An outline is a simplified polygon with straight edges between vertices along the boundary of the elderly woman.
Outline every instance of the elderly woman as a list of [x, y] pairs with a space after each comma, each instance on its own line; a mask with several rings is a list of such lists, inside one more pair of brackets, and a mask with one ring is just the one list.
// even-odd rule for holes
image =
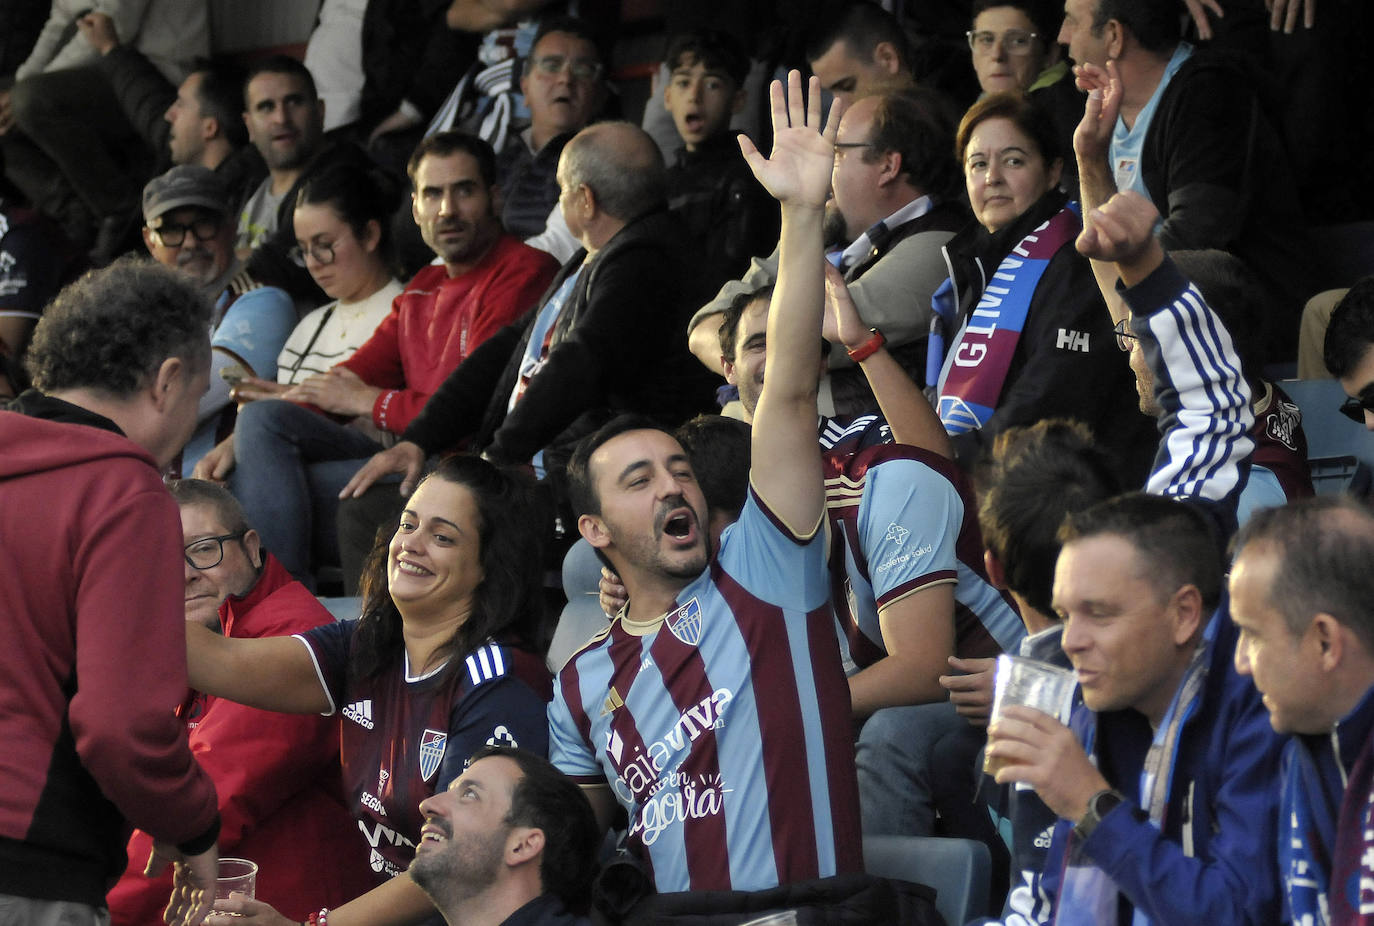
[[[412, 922], [435, 913], [429, 899], [404, 873], [421, 838], [420, 801], [446, 788], [462, 771], [466, 759], [486, 744], [518, 745], [543, 755], [547, 749], [546, 705], [552, 685], [541, 655], [539, 520], [525, 484], [475, 456], [446, 459], [409, 497], [391, 541], [375, 550], [364, 575], [362, 619], [325, 626], [295, 637], [232, 639], [187, 625], [188, 678], [195, 689], [267, 710], [340, 714], [343, 791], [361, 829], [358, 847], [378, 876], [378, 887], [326, 915], [332, 925]], [[224, 909], [245, 914], [249, 923], [288, 923], [266, 903], [231, 900]]]
[[1008, 91], [985, 96], [964, 115], [956, 136], [956, 152], [964, 168], [966, 187], [976, 223], [957, 234], [944, 248], [951, 275], [932, 300], [937, 314], [927, 366], [927, 382], [938, 382], [939, 411], [962, 465], [971, 466], [982, 446], [1006, 428], [1052, 417], [1081, 419], [1120, 458], [1129, 477], [1144, 479], [1157, 441], [1152, 422], [1138, 411], [1131, 376], [1117, 355], [1110, 317], [1103, 303], [1088, 260], [1075, 251], [1075, 241], [1082, 227], [1079, 207], [1057, 188], [1063, 162], [1047, 115], [1020, 93]]

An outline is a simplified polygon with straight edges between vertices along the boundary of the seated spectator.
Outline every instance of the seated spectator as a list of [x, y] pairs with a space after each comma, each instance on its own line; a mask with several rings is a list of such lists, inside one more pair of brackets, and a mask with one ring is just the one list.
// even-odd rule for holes
[[[293, 716], [257, 710], [191, 690], [176, 711], [189, 730], [191, 752], [216, 785], [221, 818], [220, 854], [257, 861], [256, 896], [299, 919], [322, 906], [336, 907], [358, 895], [371, 873], [360, 854], [347, 850], [355, 838], [356, 825], [342, 803], [338, 732], [334, 721], [320, 716]], [[266, 551], [235, 500], [223, 488], [197, 480], [179, 480], [169, 487], [180, 508], [184, 549], [186, 619], [232, 638], [253, 638], [302, 633], [334, 621], [329, 612]], [[107, 896], [111, 923], [127, 926], [158, 924], [172, 889], [171, 872], [149, 879], [143, 870], [154, 848], [149, 834], [135, 830], [127, 846], [128, 867]]]
[[289, 296], [278, 288], [259, 284], [250, 277], [235, 258], [233, 248], [234, 226], [226, 191], [216, 174], [206, 167], [178, 166], [149, 182], [143, 193], [144, 241], [154, 260], [194, 280], [213, 303], [211, 383], [200, 401], [197, 428], [181, 454], [181, 471], [189, 473], [200, 459], [233, 430], [236, 410], [230, 399], [228, 379], [243, 375], [275, 378], [277, 358], [295, 322], [295, 311]]
[[[1159, 418], [1162, 437], [1155, 467], [1146, 486], [1152, 494], [1182, 498], [1211, 511], [1220, 538], [1229, 535], [1235, 523], [1235, 508], [1252, 448], [1250, 394], [1230, 339], [1199, 293], [1180, 276], [1153, 236], [1153, 217], [1143, 196], [1120, 193], [1094, 215], [1078, 246], [1086, 256], [1114, 263], [1133, 313], [1132, 328], [1151, 371], [1155, 403], [1168, 411]], [[1054, 568], [1062, 545], [1058, 530], [1066, 515], [1083, 512], [1114, 494], [1120, 486], [1120, 468], [1079, 424], [1049, 420], [1030, 428], [1004, 431], [995, 444], [993, 465], [983, 474], [985, 491], [979, 515], [988, 549], [985, 556], [991, 578], [1010, 589], [1033, 636], [1023, 643], [1023, 655], [1056, 662], [1066, 662], [1070, 646], [1061, 647], [1061, 628], [1053, 621]], [[1050, 897], [1040, 890], [1045, 876], [1057, 877], [1060, 855], [1048, 856], [1057, 815], [1022, 783], [1012, 793], [1008, 815], [1013, 821], [1013, 845], [1021, 877], [1010, 897], [1008, 923], [1042, 922], [1050, 914]], [[952, 661], [952, 667], [965, 674], [942, 678], [961, 714], [985, 723], [992, 703], [992, 665], [975, 661]], [[1196, 368], [1193, 357], [1212, 357], [1215, 361]]]
[[1374, 432], [1374, 278], [1365, 278], [1350, 289], [1334, 309], [1326, 332], [1324, 346], [1324, 362], [1331, 376], [1339, 380], [1342, 388], [1349, 397], [1342, 407], [1342, 412]]
[[[968, 213], [961, 201], [958, 170], [949, 153], [953, 148], [953, 123], [941, 98], [922, 90], [863, 97], [846, 110], [839, 131], [827, 225], [839, 227], [845, 247], [838, 257], [849, 293], [866, 327], [880, 330], [893, 354], [918, 384], [923, 383], [931, 297], [949, 273], [940, 250], [968, 220]], [[776, 280], [777, 254], [753, 261], [741, 280], [730, 282], [690, 320], [689, 342], [695, 355], [713, 371], [722, 372], [717, 320], [738, 294], [757, 291]], [[865, 378], [841, 346], [834, 346], [827, 361], [831, 373], [821, 386], [820, 408], [827, 415], [851, 415], [875, 410], [874, 400]]]
[[[421, 801], [445, 790], [462, 771], [467, 758], [486, 745], [521, 746], [537, 754], [546, 753], [548, 733], [545, 705], [552, 692], [540, 655], [544, 634], [540, 608], [540, 538], [525, 482], [472, 456], [448, 457], [412, 494], [391, 536], [381, 538], [369, 561], [361, 619], [323, 624], [303, 634], [248, 639], [222, 636], [188, 621], [186, 628], [188, 676], [196, 690], [258, 709], [298, 714], [337, 716], [345, 793], [359, 830], [349, 843], [357, 861], [372, 868], [374, 888], [346, 905], [311, 915], [315, 919], [388, 926], [417, 923], [434, 914], [433, 904], [406, 872], [422, 836]], [[280, 914], [261, 899], [219, 902], [220, 911], [264, 917], [258, 922], [281, 922]]]
[[[279, 397], [312, 376], [325, 374], [335, 365], [349, 359], [391, 313], [393, 301], [404, 289], [390, 270], [389, 226], [396, 198], [389, 179], [378, 171], [369, 172], [350, 164], [334, 164], [323, 169], [300, 187], [294, 221], [301, 238], [298, 247], [299, 257], [324, 291], [336, 300], [311, 312], [295, 326], [277, 358], [275, 381], [247, 375], [235, 382], [231, 397], [240, 405], [259, 399]], [[222, 482], [234, 468], [234, 440], [230, 435], [196, 464], [196, 477]], [[369, 415], [357, 417], [351, 424], [367, 432], [375, 432]]]
[[28, 386], [22, 362], [30, 337], [43, 309], [63, 284], [73, 278], [84, 263], [58, 226], [25, 203], [21, 194], [0, 175], [0, 398], [12, 398]]
[[[570, 228], [579, 234], [584, 249], [560, 270], [542, 301], [519, 321], [495, 334], [449, 375], [393, 446], [372, 458], [343, 490], [344, 497], [359, 496], [380, 476], [401, 472], [403, 493], [413, 484], [426, 457], [463, 443], [502, 463], [533, 464], [540, 475], [551, 474], [557, 493], [567, 457], [578, 439], [618, 412], [632, 411], [676, 423], [709, 405], [712, 385], [685, 347], [684, 322], [700, 292], [690, 255], [677, 233], [677, 224], [665, 208], [665, 170], [658, 149], [639, 127], [617, 122], [596, 124], [578, 133], [563, 151], [559, 169], [562, 208]], [[386, 487], [371, 503], [380, 506], [370, 519], [374, 527], [397, 502], [394, 488]]]
[[1374, 630], [1369, 603], [1374, 600], [1374, 515], [1358, 501], [1338, 494], [1259, 512], [1238, 534], [1236, 558], [1230, 573], [1231, 617], [1240, 635], [1235, 658], [1238, 671], [1253, 678], [1275, 732], [1292, 735], [1283, 750], [1277, 862], [1283, 885], [1285, 922], [1360, 923], [1370, 896], [1366, 872], [1371, 844], [1371, 712], [1374, 701]]
[[[1253, 328], [1253, 307], [1263, 302], [1264, 294], [1250, 269], [1235, 256], [1219, 251], [1177, 251], [1169, 255], [1181, 274], [1193, 284], [1228, 332], [1251, 394], [1254, 420], [1250, 435], [1255, 444], [1247, 480], [1239, 499], [1238, 520], [1243, 525], [1255, 511], [1314, 495], [1307, 455], [1307, 442], [1300, 409], [1278, 384], [1263, 376], [1264, 345], [1261, 332]], [[1154, 396], [1149, 367], [1138, 347], [1139, 341], [1130, 335], [1124, 323], [1116, 341], [1129, 350], [1131, 370], [1136, 376], [1141, 411], [1157, 419], [1164, 413]], [[1134, 202], [1142, 211], [1141, 222], [1159, 220], [1154, 207], [1141, 197]]]
[[[127, 217], [136, 213], [141, 186], [151, 176], [147, 150], [126, 117], [108, 81], [96, 66], [99, 54], [77, 34], [79, 18], [92, 12], [92, 4], [76, 0], [56, 0], [31, 55], [17, 71], [14, 88], [0, 92], [0, 124], [6, 173], [36, 206], [60, 221], [69, 237], [84, 249], [94, 245], [101, 263], [118, 255], [119, 236], [130, 227]], [[207, 2], [103, 0], [94, 7], [111, 18], [114, 33], [145, 56], [167, 81], [178, 84], [189, 74], [193, 60], [209, 52], [209, 11]]]
[[317, 171], [332, 163], [351, 163], [366, 167], [372, 163], [360, 147], [345, 141], [325, 141], [322, 137], [324, 111], [309, 71], [297, 59], [278, 55], [261, 60], [250, 70], [244, 92], [245, 117], [249, 138], [267, 164], [268, 175], [244, 203], [239, 218], [236, 248], [256, 278], [285, 289], [297, 303], [309, 309], [327, 300], [310, 275], [290, 254], [297, 242], [292, 223], [296, 195], [301, 184]]
[[[692, 922], [704, 911], [739, 914], [753, 910], [839, 906], [877, 922], [923, 922], [861, 872], [862, 856], [845, 684], [826, 609], [823, 480], [815, 442], [816, 372], [820, 364], [822, 221], [838, 120], [818, 134], [820, 86], [811, 79], [809, 115], [802, 110], [800, 74], [789, 74], [790, 127], [782, 89], [774, 83], [774, 155], [766, 160], [750, 143], [744, 146], [755, 173], [782, 203], [782, 261], [767, 333], [771, 347], [753, 431], [749, 500], [712, 557], [704, 498], [680, 444], [652, 424], [627, 416], [611, 422], [580, 444], [568, 469], [581, 535], [607, 558], [628, 587], [629, 607], [562, 668], [550, 714], [551, 761], [584, 786], [602, 827], [618, 805], [629, 815], [628, 849], [642, 861], [646, 883], [629, 921]], [[700, 701], [706, 720], [682, 725], [684, 706]]]
[[572, 914], [587, 908], [600, 840], [592, 810], [580, 788], [540, 756], [522, 749], [489, 746], [474, 754], [460, 777], [419, 805], [426, 821], [409, 875], [429, 895], [450, 926], [463, 926], [484, 917], [495, 926], [541, 923], [551, 926], [589, 926], [589, 920]]
[[676, 153], [676, 162], [668, 169], [668, 203], [697, 243], [703, 275], [714, 287], [745, 272], [750, 257], [766, 255], [775, 245], [778, 231], [778, 207], [748, 170], [730, 126], [731, 118], [745, 103], [743, 84], [749, 69], [748, 57], [729, 35], [712, 30], [679, 35], [670, 42], [664, 62], [670, 73], [664, 92], [664, 106], [672, 117], [683, 146]]
[[95, 65], [106, 78], [126, 117], [155, 156], [158, 174], [178, 164], [197, 164], [216, 170], [230, 192], [231, 204], [240, 205], [262, 180], [267, 170], [257, 149], [249, 144], [243, 117], [244, 71], [228, 61], [198, 59], [179, 86], [169, 81], [153, 63], [133, 46], [120, 42], [111, 16], [93, 11], [77, 21], [82, 35], [100, 55]]
[[556, 169], [564, 144], [599, 114], [605, 101], [604, 65], [593, 34], [585, 23], [570, 17], [556, 17], [542, 21], [529, 53], [523, 62], [519, 87], [529, 114], [528, 126], [512, 134], [498, 155], [498, 173], [502, 194], [502, 224], [509, 233], [526, 240], [544, 231], [549, 211], [556, 209], [559, 196]]
[[[333, 515], [339, 491], [371, 454], [381, 450], [406, 430], [447, 375], [484, 341], [535, 303], [556, 270], [549, 258], [502, 233], [494, 211], [494, 157], [488, 144], [460, 133], [442, 133], [425, 140], [411, 158], [412, 214], [427, 244], [444, 262], [424, 268], [397, 298], [390, 313], [354, 354], [280, 394], [244, 405], [234, 436], [233, 458], [238, 462], [231, 487], [254, 523], [261, 524], [268, 545], [292, 574], [313, 588], [313, 538], [326, 537], [321, 561], [332, 562]], [[312, 255], [311, 269], [329, 281], [329, 268]], [[313, 240], [303, 239], [306, 251], [317, 246]], [[310, 465], [327, 462], [338, 464], [318, 469]], [[347, 423], [363, 418], [361, 429]]]
[[1061, 644], [1076, 669], [1082, 695], [1069, 726], [1037, 710], [1012, 706], [990, 730], [987, 755], [999, 783], [1026, 782], [1058, 817], [1040, 881], [1035, 923], [1070, 916], [1098, 924], [1141, 913], [1153, 922], [1271, 922], [1277, 920], [1278, 896], [1274, 858], [1278, 796], [1275, 785], [1281, 743], [1269, 728], [1258, 694], [1235, 670], [1236, 635], [1220, 604], [1224, 566], [1215, 525], [1197, 506], [1139, 493], [1121, 496], [1070, 516], [1061, 530], [1062, 549], [1056, 567], [1052, 602], [1065, 621]]
[[1132, 481], [1143, 478], [1157, 440], [1149, 421], [1138, 414], [1130, 376], [1116, 357], [1110, 317], [1097, 290], [1090, 263], [1073, 248], [1082, 225], [1078, 207], [1057, 189], [1061, 163], [1049, 118], [1019, 93], [987, 95], [968, 111], [959, 126], [957, 148], [963, 161], [968, 194], [977, 220], [944, 248], [953, 274], [935, 296], [938, 329], [934, 327], [926, 382], [937, 386], [940, 416], [953, 438], [957, 457], [966, 469], [1003, 429], [1051, 417], [1080, 419], [1126, 466]]
[[872, 0], [849, 0], [842, 9], [817, 28], [808, 40], [806, 56], [812, 72], [821, 83], [823, 89], [846, 103], [879, 92], [904, 89], [914, 86], [908, 42], [899, 21]]
[[[822, 416], [818, 427], [826, 482], [831, 599], [851, 671], [848, 681], [857, 736], [856, 759], [864, 834], [951, 835], [982, 840], [1005, 872], [1006, 851], [981, 802], [975, 802], [974, 759], [983, 745], [983, 732], [959, 717], [938, 680], [950, 657], [991, 658], [1018, 645], [1024, 633], [1013, 606], [990, 585], [977, 552], [982, 550], [970, 482], [950, 459], [950, 443], [927, 400], [860, 320], [839, 279], [834, 279], [825, 335], [853, 352], [890, 420], [865, 415], [848, 425]], [[737, 299], [721, 326], [720, 343], [728, 379], [738, 385], [746, 422], [756, 414], [766, 356], [770, 290]], [[1005, 894], [1005, 875], [993, 877], [994, 896]]]
[[[972, 27], [968, 34], [973, 67], [983, 94], [1010, 91], [1023, 91], [1051, 117], [1059, 151], [1071, 152], [1073, 133], [1082, 118], [1084, 107], [1083, 93], [1077, 89], [1069, 63], [1056, 39], [1063, 13], [1062, 5], [1052, 0], [975, 0]], [[1064, 163], [1059, 184], [1073, 200], [1078, 198], [1076, 163], [1070, 159]]]
[[1166, 250], [1215, 248], [1233, 253], [1257, 273], [1271, 297], [1267, 306], [1253, 308], [1254, 324], [1264, 324], [1266, 362], [1293, 360], [1301, 308], [1312, 292], [1305, 223], [1282, 142], [1260, 109], [1257, 79], [1225, 58], [1197, 52], [1181, 38], [1177, 6], [1148, 0], [1069, 0], [1059, 41], [1069, 46], [1081, 90], [1098, 91], [1087, 107], [1094, 116], [1075, 137], [1083, 203], [1088, 212], [1106, 202], [1115, 191], [1130, 189], [1150, 198], [1165, 219], [1157, 232]]

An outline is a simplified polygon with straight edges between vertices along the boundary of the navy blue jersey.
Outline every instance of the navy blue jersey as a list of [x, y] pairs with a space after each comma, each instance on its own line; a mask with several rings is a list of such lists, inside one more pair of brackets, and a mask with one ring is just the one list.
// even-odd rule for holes
[[369, 863], [381, 882], [406, 870], [412, 858], [423, 820], [418, 808], [421, 801], [448, 786], [462, 771], [468, 758], [486, 744], [518, 745], [541, 755], [547, 754], [546, 698], [530, 686], [546, 687], [548, 675], [537, 656], [490, 641], [424, 675], [412, 677], [407, 655], [392, 669], [369, 678], [357, 678], [347, 669], [356, 620], [325, 625], [296, 636], [308, 646], [333, 713], [341, 714], [341, 751], [345, 791], [369, 851]]

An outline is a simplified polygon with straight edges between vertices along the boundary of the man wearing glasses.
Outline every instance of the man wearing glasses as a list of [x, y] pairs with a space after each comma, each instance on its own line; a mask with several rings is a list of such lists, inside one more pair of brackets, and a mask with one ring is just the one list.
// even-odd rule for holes
[[[849, 293], [865, 326], [880, 331], [889, 350], [919, 385], [923, 380], [932, 295], [949, 274], [941, 249], [968, 220], [958, 167], [953, 157], [953, 126], [939, 98], [929, 91], [907, 90], [861, 97], [844, 112], [836, 139], [831, 198], [826, 207], [827, 242], [843, 249], [828, 256], [843, 274]], [[710, 369], [723, 376], [718, 331], [721, 317], [738, 295], [761, 289], [777, 281], [777, 250], [769, 258], [755, 258], [741, 279], [729, 281], [689, 322], [689, 348]], [[872, 411], [876, 405], [863, 374], [840, 345], [828, 357], [829, 374], [821, 384], [820, 405], [823, 415], [849, 415]]]
[[[569, 139], [593, 120], [606, 99], [601, 56], [587, 26], [578, 20], [562, 16], [542, 23], [524, 65], [519, 85], [529, 112], [529, 125], [511, 135], [498, 154], [498, 182], [502, 192], [501, 221], [507, 232], [525, 240], [544, 232], [552, 209], [556, 215], [559, 190], [555, 175], [560, 153]], [[569, 233], [568, 256], [577, 246]], [[555, 254], [562, 261], [566, 256]]]
[[[247, 858], [259, 863], [256, 894], [296, 920], [321, 907], [335, 907], [351, 899], [372, 876], [356, 853], [341, 851], [355, 839], [353, 820], [339, 800], [338, 722], [330, 718], [262, 711], [188, 691], [176, 713], [188, 729], [192, 754], [217, 787], [222, 822], [220, 845], [222, 855]], [[266, 637], [303, 632], [332, 621], [330, 613], [265, 550], [237, 502], [223, 487], [191, 478], [171, 483], [171, 494], [179, 505], [184, 546], [185, 618], [235, 637]], [[107, 898], [113, 923], [156, 922], [172, 889], [171, 874], [151, 879], [142, 874], [152, 848], [152, 837], [138, 829], [127, 843], [128, 867]]]
[[193, 165], [179, 165], [149, 182], [143, 191], [144, 241], [153, 259], [194, 281], [214, 304], [211, 328], [212, 353], [210, 387], [200, 401], [197, 428], [181, 457], [181, 472], [190, 473], [197, 461], [233, 430], [235, 406], [230, 401], [230, 381], [246, 375], [275, 381], [277, 357], [296, 322], [294, 303], [283, 289], [260, 285], [243, 272], [234, 250], [236, 227], [225, 185], [211, 169]]
[[1324, 348], [1324, 362], [1331, 375], [1339, 380], [1348, 397], [1339, 410], [1347, 416], [1374, 432], [1374, 277], [1367, 277], [1351, 288], [1334, 309], [1325, 337]]

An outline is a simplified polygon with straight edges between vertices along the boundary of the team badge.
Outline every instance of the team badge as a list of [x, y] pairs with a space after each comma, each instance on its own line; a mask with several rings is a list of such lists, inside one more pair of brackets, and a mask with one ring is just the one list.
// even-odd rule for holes
[[701, 614], [698, 599], [694, 597], [675, 611], [666, 616], [665, 621], [671, 633], [678, 639], [688, 646], [696, 646], [700, 643], [701, 631]]
[[431, 729], [424, 729], [419, 749], [419, 766], [422, 779], [427, 781], [433, 777], [439, 768], [445, 753], [447, 734]]

